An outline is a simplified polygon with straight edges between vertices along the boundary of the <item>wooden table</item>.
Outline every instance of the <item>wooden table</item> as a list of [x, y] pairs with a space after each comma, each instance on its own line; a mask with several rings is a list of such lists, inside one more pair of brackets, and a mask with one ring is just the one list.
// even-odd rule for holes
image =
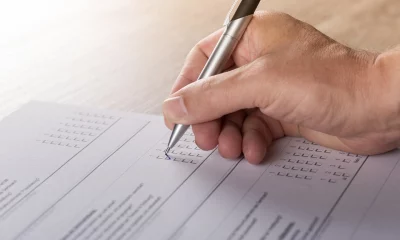
[[[16, 0], [0, 2], [0, 118], [4, 117], [31, 99], [140, 112], [160, 113], [162, 101], [166, 98], [188, 52], [195, 43], [208, 34], [219, 28], [233, 0], [115, 0], [111, 1], [99, 0], [71, 0], [67, 1], [55, 0]], [[400, 42], [400, 0], [264, 0], [259, 9], [284, 11], [304, 21], [311, 23], [323, 32], [340, 41], [353, 47], [381, 51]]]

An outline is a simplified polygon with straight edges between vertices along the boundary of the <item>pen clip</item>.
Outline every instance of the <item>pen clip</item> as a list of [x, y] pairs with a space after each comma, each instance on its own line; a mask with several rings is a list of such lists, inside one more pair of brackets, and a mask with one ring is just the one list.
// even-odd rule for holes
[[241, 2], [241, 0], [235, 0], [228, 13], [225, 19], [223, 26], [227, 26], [230, 23], [234, 13], [235, 13], [237, 9]]

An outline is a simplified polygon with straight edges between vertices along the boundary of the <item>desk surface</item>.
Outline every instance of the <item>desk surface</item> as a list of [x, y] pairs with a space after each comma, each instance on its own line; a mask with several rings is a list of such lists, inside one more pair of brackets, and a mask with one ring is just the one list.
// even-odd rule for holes
[[[68, 1], [54, 0], [20, 0], [0, 2], [0, 119], [30, 100], [39, 100], [149, 113], [161, 113], [161, 102], [166, 98], [188, 52], [195, 43], [208, 34], [219, 28], [233, 0], [162, 0], [115, 0], [111, 1], [99, 0], [72, 0]], [[400, 43], [400, 0], [284, 0], [264, 0], [259, 9], [283, 11], [311, 24], [338, 41], [353, 47], [381, 51]]]

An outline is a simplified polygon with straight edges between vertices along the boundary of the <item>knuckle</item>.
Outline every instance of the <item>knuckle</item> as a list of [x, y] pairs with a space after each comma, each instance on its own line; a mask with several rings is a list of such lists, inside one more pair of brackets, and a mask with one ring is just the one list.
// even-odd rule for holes
[[260, 11], [262, 12], [257, 12], [255, 15], [256, 19], [261, 19], [262, 21], [273, 22], [283, 22], [292, 21], [294, 18], [290, 15], [286, 13], [277, 11]]
[[245, 129], [247, 131], [255, 131], [260, 132], [264, 134], [265, 132], [265, 126], [263, 121], [260, 116], [255, 115], [251, 115], [247, 117], [246, 121], [244, 121], [243, 125], [243, 129]]
[[274, 65], [276, 61], [275, 61], [268, 55], [263, 55], [265, 56], [261, 57], [252, 63], [252, 68], [255, 74], [267, 74], [267, 72], [273, 69], [273, 65]]
[[288, 19], [292, 18], [289, 14], [282, 12], [276, 11], [278, 12], [272, 12], [269, 14], [270, 18], [277, 20], [290, 20]]
[[302, 22], [294, 18], [290, 15], [286, 13], [280, 12], [268, 12], [264, 11], [262, 12], [258, 12], [249, 27], [251, 31], [254, 35], [253, 37], [259, 41], [263, 43], [264, 49], [261, 51], [264, 53], [273, 52], [278, 50], [281, 51], [283, 47], [289, 45], [298, 39], [301, 32], [302, 26]]
[[188, 56], [192, 55], [194, 53], [198, 52], [201, 48], [200, 49], [201, 42], [199, 42], [195, 44], [190, 51]]
[[204, 93], [210, 92], [212, 89], [212, 85], [213, 85], [211, 80], [210, 79], [206, 79], [204, 80], [203, 80], [199, 82], [201, 91]]
[[196, 55], [199, 52], [201, 52], [201, 41], [197, 43], [196, 43], [189, 52], [186, 57], [185, 60], [186, 63], [191, 61], [192, 57]]
[[268, 29], [269, 34], [278, 35], [275, 37], [291, 36], [297, 33], [296, 29], [297, 29], [302, 22], [288, 14], [283, 12], [262, 12], [257, 15], [256, 20], [256, 25], [260, 28], [264, 29]]

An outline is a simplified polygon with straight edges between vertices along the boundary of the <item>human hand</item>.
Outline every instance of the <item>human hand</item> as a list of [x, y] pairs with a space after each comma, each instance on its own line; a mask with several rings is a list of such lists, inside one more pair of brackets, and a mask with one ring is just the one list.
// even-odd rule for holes
[[[390, 103], [391, 99], [386, 92], [393, 92], [393, 84], [382, 78], [382, 73], [376, 68], [378, 55], [364, 51], [357, 51], [340, 44], [321, 33], [311, 26], [282, 13], [268, 13], [262, 12], [255, 15], [226, 67], [229, 71], [200, 81], [196, 80], [223, 31], [218, 31], [198, 43], [190, 53], [172, 91], [172, 95], [164, 102], [163, 109], [167, 127], [172, 128], [174, 123], [191, 124], [199, 147], [203, 149], [212, 149], [218, 145], [221, 155], [227, 158], [236, 158], [243, 152], [247, 160], [252, 163], [258, 163], [262, 161], [272, 141], [283, 136], [300, 136], [327, 147], [360, 154], [372, 154], [381, 153], [397, 147], [400, 136], [398, 124], [393, 112], [398, 106]], [[396, 112], [398, 118], [398, 108]]]

